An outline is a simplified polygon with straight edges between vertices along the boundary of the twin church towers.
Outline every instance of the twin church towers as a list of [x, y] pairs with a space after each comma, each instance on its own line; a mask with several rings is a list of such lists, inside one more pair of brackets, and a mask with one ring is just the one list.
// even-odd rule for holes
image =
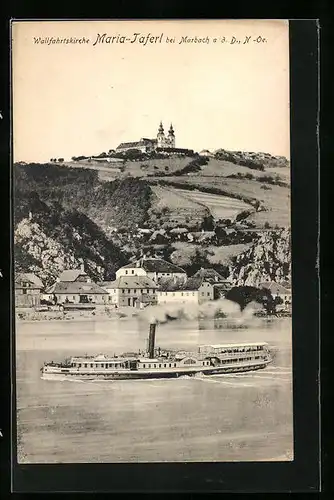
[[[122, 143], [116, 148], [116, 152], [126, 153], [127, 152], [134, 149], [143, 152], [143, 153], [148, 152], [160, 150], [175, 150], [175, 133], [172, 124], [171, 124], [169, 129], [167, 135], [165, 135], [164, 128], [162, 122], [160, 122], [156, 138], [151, 139], [147, 138], [142, 138], [138, 141], [134, 142], [128, 142]], [[172, 151], [167, 151], [168, 153], [172, 153]], [[182, 151], [178, 149], [178, 151]]]
[[175, 148], [175, 135], [174, 130], [172, 124], [170, 126], [167, 136], [165, 135], [164, 128], [162, 122], [160, 122], [160, 123], [157, 135], [157, 147], [160, 148]]

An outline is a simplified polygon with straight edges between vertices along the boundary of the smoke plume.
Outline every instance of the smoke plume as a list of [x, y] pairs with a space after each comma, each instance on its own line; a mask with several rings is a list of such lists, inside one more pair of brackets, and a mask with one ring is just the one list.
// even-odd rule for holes
[[184, 304], [180, 303], [176, 304], [149, 306], [144, 310], [144, 315], [147, 319], [149, 323], [164, 323], [175, 320], [188, 319], [188, 320], [201, 319], [212, 319], [216, 317], [226, 318], [238, 320], [242, 318], [243, 316], [238, 305], [234, 302], [224, 299], [220, 299], [215, 301], [208, 301], [202, 304]]

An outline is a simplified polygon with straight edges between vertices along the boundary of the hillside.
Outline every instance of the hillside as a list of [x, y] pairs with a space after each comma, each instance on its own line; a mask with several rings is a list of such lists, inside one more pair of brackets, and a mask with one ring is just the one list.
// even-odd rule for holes
[[158, 154], [151, 153], [145, 154], [145, 153], [134, 155], [129, 153], [129, 157], [125, 154], [122, 159], [116, 158], [110, 158], [111, 162], [105, 157], [105, 161], [83, 160], [85, 161], [67, 162], [63, 165], [93, 169], [105, 173], [109, 171], [110, 175], [120, 178], [124, 178], [128, 176], [135, 177], [144, 177], [171, 175], [186, 175], [187, 171], [182, 174], [179, 173], [190, 167], [188, 171], [193, 173], [198, 172], [199, 175], [212, 176], [220, 176], [225, 177], [238, 174], [243, 175], [251, 175], [254, 177], [259, 177], [267, 173], [268, 175], [276, 174], [284, 180], [289, 177], [290, 163], [286, 158], [263, 153], [228, 151], [221, 149], [216, 151], [214, 157], [203, 157], [196, 153], [190, 156], [177, 155], [169, 156], [162, 156]]
[[230, 278], [235, 285], [258, 286], [261, 282], [268, 281], [275, 281], [279, 283], [286, 281], [291, 282], [291, 236], [289, 228], [278, 232], [271, 232], [264, 235], [248, 249], [235, 257], [230, 267]]
[[47, 205], [41, 201], [36, 193], [26, 200], [16, 209], [16, 222], [14, 232], [14, 257], [16, 271], [34, 272], [41, 278], [44, 284], [49, 284], [57, 277], [60, 271], [67, 268], [78, 268], [81, 262], [85, 262], [85, 270], [92, 277], [99, 280], [113, 278], [116, 269], [127, 262], [129, 256], [115, 246], [106, 236], [100, 228], [86, 216], [76, 210], [67, 210], [57, 202]]
[[[274, 166], [272, 175], [263, 170], [239, 166], [227, 160], [203, 159], [195, 158], [173, 158], [173, 168], [169, 168], [166, 176], [166, 158], [150, 159], [151, 163], [160, 166], [162, 172], [147, 176], [138, 162], [131, 160], [133, 169], [138, 167], [144, 176], [117, 177], [112, 181], [102, 181], [96, 166], [92, 169], [55, 164], [14, 164], [14, 212], [15, 262], [17, 270], [34, 272], [48, 284], [66, 267], [78, 267], [83, 260], [88, 272], [93, 279], [112, 279], [117, 268], [134, 256], [139, 257], [143, 252], [182, 263], [190, 274], [200, 267], [213, 267], [225, 275], [230, 273], [235, 281], [252, 280], [265, 274], [252, 244], [259, 239], [259, 233], [271, 227], [289, 227], [289, 204], [290, 192], [288, 183], [277, 177], [276, 170], [288, 168]], [[264, 248], [263, 254], [276, 252], [275, 232], [269, 231], [259, 248]], [[276, 261], [268, 254], [267, 262], [272, 262], [277, 276], [286, 276], [286, 262]], [[211, 169], [211, 175], [204, 175], [205, 169]], [[268, 276], [275, 272], [269, 269]], [[252, 268], [252, 258], [256, 264]]]
[[215, 150], [215, 158], [222, 160], [228, 161], [235, 164], [248, 167], [254, 169], [262, 169], [282, 167], [289, 168], [290, 166], [289, 162], [286, 157], [280, 156], [274, 156], [267, 153], [260, 152], [256, 153], [255, 152], [235, 151], [230, 151], [222, 149]]
[[266, 225], [273, 227], [278, 226], [282, 228], [290, 226], [290, 190], [288, 186], [281, 186], [274, 184], [264, 183], [254, 179], [234, 178], [221, 178], [223, 177], [188, 175], [190, 176], [176, 176], [155, 178], [149, 181], [153, 183], [171, 188], [173, 186], [177, 190], [187, 190], [193, 200], [199, 199], [199, 195], [203, 202], [203, 193], [212, 194], [212, 199], [208, 201], [212, 205], [217, 206], [217, 196], [221, 196], [221, 204], [224, 205], [224, 197], [231, 199], [231, 209], [235, 203], [235, 200], [239, 200], [247, 205], [244, 210], [240, 204], [240, 211], [250, 209], [252, 213], [246, 219], [253, 222], [257, 228], [262, 228]]
[[47, 204], [58, 202], [64, 209], [77, 211], [83, 213], [98, 225], [108, 234], [113, 227], [124, 226], [130, 228], [142, 223], [147, 217], [147, 213], [150, 206], [151, 189], [143, 180], [130, 178], [117, 179], [113, 182], [99, 182], [98, 171], [81, 168], [69, 168], [59, 165], [45, 164], [30, 164], [28, 165], [14, 165], [14, 192], [16, 201], [15, 208], [15, 217], [22, 217], [21, 211], [25, 202], [33, 193], [37, 193], [41, 201]]

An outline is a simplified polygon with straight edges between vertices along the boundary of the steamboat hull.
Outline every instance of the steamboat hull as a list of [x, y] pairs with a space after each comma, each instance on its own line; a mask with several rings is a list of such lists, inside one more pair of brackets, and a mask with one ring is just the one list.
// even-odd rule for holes
[[127, 370], [116, 372], [94, 372], [96, 373], [81, 371], [82, 372], [68, 370], [68, 371], [53, 369], [49, 367], [44, 367], [42, 373], [42, 379], [49, 380], [79, 380], [83, 381], [102, 380], [134, 380], [157, 379], [167, 379], [183, 377], [185, 376], [192, 377], [199, 375], [207, 376], [241, 372], [254, 371], [264, 369], [271, 361], [264, 361], [252, 364], [228, 366], [212, 366], [204, 368], [200, 367], [191, 369], [176, 369], [159, 371], [158, 369], [154, 370], [139, 371], [135, 370]]

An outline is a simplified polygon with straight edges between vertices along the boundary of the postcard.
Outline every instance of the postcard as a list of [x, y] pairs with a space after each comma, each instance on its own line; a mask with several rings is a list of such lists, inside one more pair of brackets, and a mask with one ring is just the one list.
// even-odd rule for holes
[[17, 464], [240, 462], [291, 462], [294, 458], [292, 350], [292, 316], [290, 172], [289, 24], [286, 20], [138, 20], [130, 21], [12, 21], [13, 155], [15, 300], [15, 355]]

